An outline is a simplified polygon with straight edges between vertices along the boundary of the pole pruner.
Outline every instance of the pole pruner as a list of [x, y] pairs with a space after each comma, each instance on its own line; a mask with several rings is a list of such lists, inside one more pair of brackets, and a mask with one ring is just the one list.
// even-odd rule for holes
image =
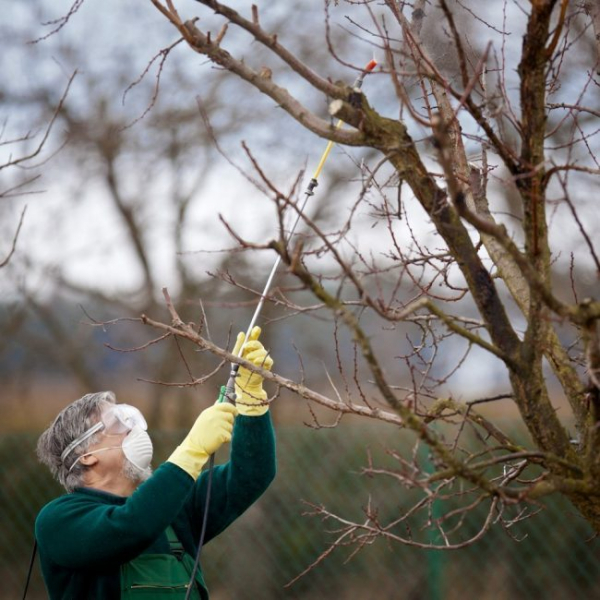
[[[335, 143], [329, 140], [325, 149], [304, 193], [304, 197], [290, 230], [288, 239], [291, 239], [303, 213], [309, 198], [314, 195], [314, 190], [318, 184], [318, 178]], [[245, 335], [244, 342], [238, 350], [237, 357], [241, 357], [245, 345], [260, 314], [278, 268], [282, 258], [278, 255], [272, 267]], [[218, 402], [226, 401], [235, 404], [235, 381], [239, 368], [238, 363], [231, 363], [229, 378], [226, 385], [221, 386], [219, 395]], [[373, 58], [361, 72], [353, 84], [353, 88], [361, 88], [365, 78], [377, 65], [377, 61]], [[340, 118], [333, 129], [337, 130], [342, 127], [343, 122]]]

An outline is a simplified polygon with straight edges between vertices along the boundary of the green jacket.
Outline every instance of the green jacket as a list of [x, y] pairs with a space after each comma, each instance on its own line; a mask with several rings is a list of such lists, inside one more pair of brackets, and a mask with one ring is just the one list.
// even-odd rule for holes
[[[165, 529], [171, 525], [188, 553], [195, 557], [201, 527], [207, 483], [206, 470], [196, 481], [177, 465], [166, 462], [128, 498], [82, 487], [52, 501], [43, 508], [37, 517], [35, 531], [43, 576], [51, 600], [107, 600], [120, 598], [119, 565], [129, 562], [142, 553], [166, 553], [170, 551]], [[274, 478], [276, 469], [274, 433], [269, 413], [259, 417], [238, 416], [235, 423], [229, 462], [214, 468], [205, 543], [218, 535], [260, 497]]]

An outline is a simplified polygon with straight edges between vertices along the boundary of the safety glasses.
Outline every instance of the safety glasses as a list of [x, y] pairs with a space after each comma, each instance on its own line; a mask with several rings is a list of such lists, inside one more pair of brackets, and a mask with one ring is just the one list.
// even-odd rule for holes
[[110, 407], [102, 413], [100, 421], [87, 430], [67, 446], [61, 455], [61, 461], [64, 462], [67, 457], [76, 447], [95, 434], [101, 431], [108, 435], [116, 435], [125, 433], [130, 431], [137, 426], [147, 431], [147, 424], [141, 412], [135, 407], [125, 404], [118, 404]]

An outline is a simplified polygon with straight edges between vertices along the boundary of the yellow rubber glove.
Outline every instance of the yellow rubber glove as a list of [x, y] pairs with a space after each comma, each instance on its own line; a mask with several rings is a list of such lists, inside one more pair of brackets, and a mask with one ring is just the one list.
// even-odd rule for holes
[[177, 447], [168, 460], [180, 467], [196, 480], [203, 466], [208, 460], [209, 456], [215, 452], [221, 445], [230, 442], [232, 435], [234, 419], [238, 412], [237, 408], [232, 404], [224, 402], [209, 407], [202, 411], [182, 443]]
[[[263, 377], [243, 367], [239, 367], [235, 388], [236, 394], [236, 404], [239, 414], [249, 416], [259, 416], [265, 414], [270, 406], [265, 402], [267, 395], [262, 387]], [[251, 331], [248, 342], [244, 345], [241, 357], [251, 362], [255, 365], [268, 370], [272, 369], [273, 361], [264, 347], [258, 340], [261, 332], [260, 327], [256, 326]], [[245, 340], [245, 334], [241, 331], [237, 337], [236, 343], [232, 353], [237, 355]]]

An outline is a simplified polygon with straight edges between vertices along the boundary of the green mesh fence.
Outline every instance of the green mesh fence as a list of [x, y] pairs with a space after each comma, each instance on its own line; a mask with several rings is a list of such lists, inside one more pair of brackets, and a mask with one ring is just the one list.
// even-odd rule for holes
[[[397, 513], [406, 503], [405, 493], [390, 479], [368, 479], [358, 473], [366, 463], [367, 446], [375, 457], [384, 455], [384, 446], [398, 445], [398, 430], [342, 424], [336, 429], [315, 431], [299, 426], [277, 427], [279, 473], [273, 485], [254, 507], [203, 551], [203, 565], [212, 600], [291, 599], [447, 599], [552, 599], [600, 597], [600, 552], [589, 526], [565, 499], [553, 498], [539, 515], [519, 523], [510, 534], [497, 525], [480, 541], [459, 551], [446, 552], [417, 549], [377, 540], [352, 557], [352, 547], [335, 549], [327, 558], [290, 587], [286, 585], [315, 560], [333, 538], [326, 530], [336, 525], [302, 514], [309, 509], [301, 500], [322, 504], [351, 518], [359, 518], [369, 496], [382, 515]], [[0, 436], [0, 465], [3, 475], [0, 502], [0, 599], [7, 600], [21, 598], [31, 551], [34, 519], [41, 506], [62, 491], [36, 460], [34, 450], [37, 434]], [[164, 459], [182, 435], [153, 432], [157, 459]], [[46, 596], [37, 563], [28, 598], [39, 599]], [[477, 526], [478, 514], [473, 514], [473, 531]]]

